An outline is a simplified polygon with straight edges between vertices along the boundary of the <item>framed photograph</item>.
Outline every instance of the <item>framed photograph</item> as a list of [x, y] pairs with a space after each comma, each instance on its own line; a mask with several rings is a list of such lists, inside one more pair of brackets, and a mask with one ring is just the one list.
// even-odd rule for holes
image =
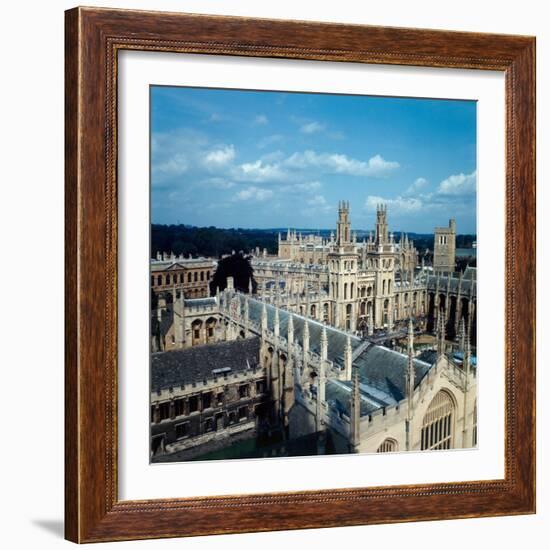
[[87, 8], [66, 11], [66, 537], [76, 543], [535, 513], [535, 41], [532, 37]]

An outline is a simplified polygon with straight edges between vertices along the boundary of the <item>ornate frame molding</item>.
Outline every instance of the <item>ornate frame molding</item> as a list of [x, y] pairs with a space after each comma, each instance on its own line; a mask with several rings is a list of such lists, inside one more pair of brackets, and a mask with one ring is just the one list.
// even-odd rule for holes
[[[76, 542], [88, 542], [352, 525], [534, 513], [535, 501], [535, 39], [530, 37], [257, 19], [88, 8], [76, 8], [66, 12], [66, 171], [66, 357], [66, 538]], [[123, 49], [392, 64], [504, 71], [506, 84], [506, 399], [505, 479], [470, 482], [295, 492], [287, 493], [131, 501], [119, 501], [117, 487], [117, 109], [117, 53]]]

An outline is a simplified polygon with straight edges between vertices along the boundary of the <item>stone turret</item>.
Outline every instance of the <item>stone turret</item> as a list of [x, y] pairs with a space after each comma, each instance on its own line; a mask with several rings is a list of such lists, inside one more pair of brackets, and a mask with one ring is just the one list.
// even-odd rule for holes
[[352, 376], [352, 385], [350, 397], [349, 414], [350, 420], [349, 449], [350, 453], [358, 453], [360, 444], [360, 390], [359, 369], [354, 366]]
[[346, 344], [344, 352], [344, 363], [345, 379], [351, 379], [352, 371], [352, 352], [351, 339], [349, 335], [348, 335], [346, 340]]

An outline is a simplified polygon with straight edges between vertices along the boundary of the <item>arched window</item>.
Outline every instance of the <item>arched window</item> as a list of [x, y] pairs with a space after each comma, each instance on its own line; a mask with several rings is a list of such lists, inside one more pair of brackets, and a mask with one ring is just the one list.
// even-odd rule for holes
[[383, 280], [382, 290], [382, 294], [385, 295], [386, 293], [386, 282], [387, 281]]
[[350, 299], [353, 299], [354, 297], [354, 283], [352, 282], [350, 286]]
[[179, 281], [180, 283], [184, 283], [184, 277], [183, 273], [180, 273]]
[[192, 275], [189, 271], [187, 279], [188, 283], [191, 283], [192, 279]]
[[432, 401], [424, 417], [421, 435], [421, 450], [435, 450], [448, 449], [452, 448], [453, 440], [453, 427], [455, 407], [451, 396], [445, 391], [441, 390], [436, 395]]
[[348, 284], [346, 283], [344, 283], [344, 300], [348, 299], [347, 298], [347, 292]]
[[365, 310], [366, 306], [365, 302], [361, 302], [360, 307], [360, 315], [364, 316], [365, 314]]
[[200, 274], [200, 280], [203, 281], [204, 281], [204, 271], [201, 271]]
[[160, 274], [158, 277], [157, 275], [157, 285], [160, 286], [162, 285], [162, 278]]
[[165, 284], [168, 285], [169, 285], [171, 281], [170, 276], [168, 273], [165, 278]]
[[377, 453], [396, 452], [398, 451], [398, 446], [397, 441], [391, 438], [386, 438], [380, 445], [377, 450]]
[[194, 282], [197, 282], [198, 278], [198, 272], [194, 272]]

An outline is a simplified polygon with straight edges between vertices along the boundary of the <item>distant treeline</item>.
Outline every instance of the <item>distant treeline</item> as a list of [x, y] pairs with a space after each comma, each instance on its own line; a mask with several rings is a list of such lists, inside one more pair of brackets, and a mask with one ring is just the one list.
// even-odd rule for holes
[[183, 225], [159, 225], [153, 224], [151, 234], [151, 250], [154, 256], [157, 252], [173, 252], [177, 255], [181, 254], [187, 255], [214, 257], [218, 258], [222, 255], [240, 251], [246, 252], [257, 247], [267, 249], [268, 253], [273, 254], [277, 252], [277, 232], [272, 230], [250, 229], [222, 229], [214, 227], [194, 227]]
[[[154, 256], [158, 252], [172, 252], [186, 255], [216, 257], [241, 251], [247, 252], [258, 247], [260, 251], [266, 248], [269, 254], [277, 254], [277, 239], [280, 231], [286, 239], [286, 229], [273, 228], [269, 229], [244, 229], [240, 228], [224, 229], [213, 227], [196, 227], [184, 225], [166, 225], [152, 224], [151, 249]], [[433, 250], [434, 239], [433, 234], [426, 234], [408, 233], [409, 239], [413, 240], [416, 248], [422, 254], [428, 249]], [[456, 248], [471, 248], [473, 243], [476, 239], [476, 235], [457, 235]], [[328, 238], [330, 234], [330, 230], [322, 230], [313, 232]], [[358, 230], [358, 239], [368, 238], [368, 233]], [[396, 242], [400, 239], [401, 232], [395, 232]], [[308, 230], [302, 230], [303, 235], [307, 234]]]

